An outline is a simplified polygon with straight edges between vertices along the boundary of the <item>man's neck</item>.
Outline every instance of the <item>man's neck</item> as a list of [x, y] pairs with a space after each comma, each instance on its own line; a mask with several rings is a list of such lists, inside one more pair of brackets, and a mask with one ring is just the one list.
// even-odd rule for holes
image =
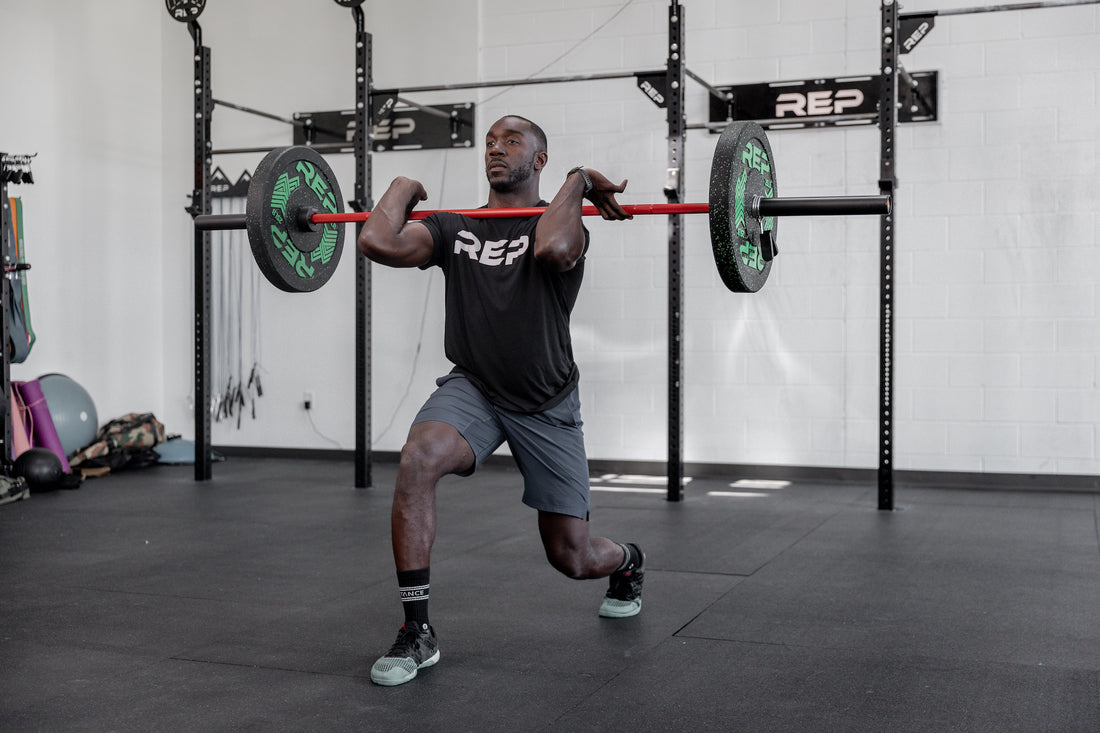
[[490, 189], [488, 203], [488, 208], [506, 208], [529, 207], [537, 206], [541, 198], [537, 187], [526, 187], [520, 190], [508, 192], [500, 192]]

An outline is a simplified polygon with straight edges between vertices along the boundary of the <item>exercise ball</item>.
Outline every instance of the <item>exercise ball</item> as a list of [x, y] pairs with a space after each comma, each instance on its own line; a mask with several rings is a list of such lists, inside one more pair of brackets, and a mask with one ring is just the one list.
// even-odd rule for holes
[[78, 383], [64, 374], [53, 373], [44, 375], [38, 378], [44, 396], [58, 437], [66, 456], [71, 456], [94, 441], [98, 428], [98, 416], [94, 402], [88, 392]]
[[22, 476], [26, 481], [31, 491], [43, 491], [59, 488], [63, 473], [62, 465], [58, 456], [52, 451], [46, 448], [35, 447], [29, 449], [18, 456], [14, 463], [14, 471], [17, 476]]

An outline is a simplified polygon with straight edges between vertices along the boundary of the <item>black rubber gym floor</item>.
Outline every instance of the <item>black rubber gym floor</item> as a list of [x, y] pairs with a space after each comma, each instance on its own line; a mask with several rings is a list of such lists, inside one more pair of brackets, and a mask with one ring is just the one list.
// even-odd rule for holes
[[[897, 512], [878, 512], [873, 485], [796, 484], [780, 489], [730, 488], [730, 480], [695, 480], [680, 504], [667, 503], [661, 494], [593, 492], [593, 532], [641, 543], [648, 555], [643, 611], [634, 619], [606, 620], [595, 614], [606, 581], [573, 582], [555, 573], [543, 560], [533, 512], [520, 505], [518, 474], [496, 465], [440, 486], [439, 527], [432, 568], [431, 615], [440, 637], [442, 660], [406, 686], [382, 689], [369, 682], [369, 666], [391, 644], [401, 621], [389, 543], [388, 520], [394, 465], [374, 465], [377, 489], [354, 490], [350, 462], [238, 459], [214, 465], [214, 481], [196, 484], [190, 467], [153, 467], [88, 481], [79, 491], [47, 493], [0, 508], [0, 725], [4, 731], [545, 731], [1100, 731], [1100, 494], [899, 488]], [[758, 496], [719, 496], [709, 492], [746, 492]]]

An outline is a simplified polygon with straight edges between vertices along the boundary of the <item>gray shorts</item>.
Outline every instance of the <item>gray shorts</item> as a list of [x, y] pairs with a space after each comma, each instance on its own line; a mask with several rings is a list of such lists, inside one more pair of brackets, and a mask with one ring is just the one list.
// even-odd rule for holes
[[543, 412], [532, 414], [513, 412], [492, 405], [472, 383], [460, 374], [451, 373], [436, 380], [437, 389], [427, 400], [414, 420], [414, 424], [427, 421], [443, 422], [455, 428], [469, 444], [475, 456], [475, 469], [506, 441], [524, 480], [523, 503], [535, 509], [589, 519], [589, 473], [583, 437], [578, 390], [574, 389], [561, 403]]

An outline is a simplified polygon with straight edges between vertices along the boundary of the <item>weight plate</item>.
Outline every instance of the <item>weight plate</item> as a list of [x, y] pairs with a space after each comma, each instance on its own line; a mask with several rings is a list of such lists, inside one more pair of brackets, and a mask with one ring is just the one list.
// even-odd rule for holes
[[713, 156], [709, 196], [709, 214], [712, 248], [716, 266], [725, 285], [733, 292], [758, 292], [769, 276], [773, 260], [766, 257], [761, 244], [761, 233], [768, 232], [774, 244], [776, 225], [775, 217], [757, 218], [751, 214], [753, 197], [774, 198], [777, 194], [775, 167], [771, 148], [763, 129], [754, 122], [732, 122], [721, 134]]
[[318, 289], [332, 276], [340, 259], [343, 243], [343, 226], [335, 223], [310, 226], [300, 221], [299, 215], [305, 209], [313, 208], [322, 213], [343, 213], [341, 194], [334, 174], [322, 156], [310, 148], [297, 146], [279, 149], [267, 154], [255, 170], [247, 196], [246, 220], [249, 241], [256, 264], [273, 285], [286, 292], [308, 292]]
[[206, 0], [166, 0], [166, 4], [168, 12], [175, 20], [186, 23], [197, 19], [202, 12], [206, 4]]

